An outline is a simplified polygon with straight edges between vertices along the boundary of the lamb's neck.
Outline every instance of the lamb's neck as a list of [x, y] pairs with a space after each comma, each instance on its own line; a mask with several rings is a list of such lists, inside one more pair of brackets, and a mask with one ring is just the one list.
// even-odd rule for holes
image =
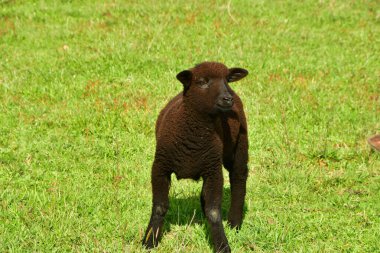
[[215, 128], [215, 122], [217, 122], [217, 117], [214, 117], [206, 113], [202, 113], [190, 107], [185, 107], [184, 110], [183, 114], [184, 114], [185, 123], [191, 131], [192, 130], [196, 130], [198, 131], [202, 129], [213, 131]]

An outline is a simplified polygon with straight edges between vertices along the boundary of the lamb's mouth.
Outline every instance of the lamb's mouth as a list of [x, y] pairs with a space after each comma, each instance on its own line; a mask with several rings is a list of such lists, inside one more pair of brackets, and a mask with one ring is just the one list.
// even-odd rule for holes
[[226, 104], [228, 105], [224, 104], [220, 104], [218, 103], [217, 105], [218, 109], [222, 110], [223, 111], [228, 111], [232, 109], [233, 104]]

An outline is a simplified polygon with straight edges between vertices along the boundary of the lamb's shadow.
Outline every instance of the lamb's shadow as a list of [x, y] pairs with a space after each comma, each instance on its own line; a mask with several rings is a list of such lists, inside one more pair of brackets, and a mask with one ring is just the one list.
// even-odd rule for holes
[[[200, 191], [199, 194], [184, 198], [178, 197], [169, 197], [170, 207], [166, 216], [165, 219], [164, 231], [169, 232], [171, 229], [171, 224], [183, 226], [190, 226], [193, 224], [198, 224], [202, 226], [205, 231], [208, 240], [211, 248], [211, 240], [208, 227], [207, 220], [202, 211], [200, 201]], [[230, 208], [230, 199], [231, 195], [229, 186], [223, 189], [222, 218], [223, 221], [227, 220], [229, 208]], [[245, 205], [244, 206], [244, 216], [247, 210]]]

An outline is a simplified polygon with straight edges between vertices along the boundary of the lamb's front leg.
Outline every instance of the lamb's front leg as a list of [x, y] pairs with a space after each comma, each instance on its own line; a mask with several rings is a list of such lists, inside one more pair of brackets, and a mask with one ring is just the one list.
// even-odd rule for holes
[[211, 229], [211, 233], [213, 245], [216, 252], [222, 252], [224, 253], [231, 252], [225, 233], [222, 222], [221, 207], [223, 188], [223, 179], [222, 170], [220, 167], [216, 172], [209, 176], [202, 179], [204, 180], [201, 199], [204, 201], [204, 211]]
[[150, 220], [144, 236], [142, 244], [147, 248], [152, 248], [157, 246], [162, 233], [164, 218], [166, 214], [169, 207], [169, 198], [168, 198], [170, 183], [170, 175], [163, 173], [163, 167], [161, 167], [155, 162], [152, 169], [152, 179], [153, 203], [152, 212]]

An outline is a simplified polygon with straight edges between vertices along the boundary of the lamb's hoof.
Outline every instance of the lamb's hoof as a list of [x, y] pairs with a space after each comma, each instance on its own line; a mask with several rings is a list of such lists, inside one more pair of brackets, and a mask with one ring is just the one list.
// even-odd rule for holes
[[228, 244], [216, 250], [217, 253], [231, 253], [231, 250]]
[[241, 224], [242, 226], [241, 222], [237, 222], [232, 220], [228, 220], [227, 224], [228, 224], [231, 229], [236, 229], [234, 230], [239, 231], [241, 228]]
[[142, 244], [144, 248], [149, 250], [152, 249], [158, 245], [154, 245], [153, 241], [149, 240], [147, 241], [144, 239], [142, 243]]
[[372, 136], [372, 137], [368, 139], [368, 142], [369, 144], [374, 150], [379, 151], [380, 151], [380, 134], [378, 135]]
[[153, 236], [150, 231], [153, 229], [150, 229], [148, 233], [144, 237], [142, 241], [142, 245], [147, 249], [151, 249], [158, 246], [158, 242], [154, 240]]

